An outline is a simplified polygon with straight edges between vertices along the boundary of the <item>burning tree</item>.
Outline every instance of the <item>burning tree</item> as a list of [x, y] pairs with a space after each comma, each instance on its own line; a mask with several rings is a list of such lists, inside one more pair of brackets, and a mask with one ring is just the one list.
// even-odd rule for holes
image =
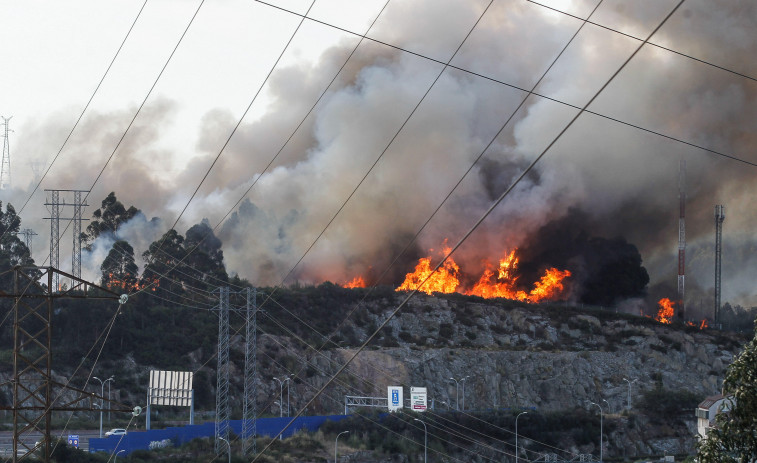
[[116, 242], [101, 265], [102, 279], [102, 285], [109, 288], [119, 288], [125, 290], [131, 290], [137, 285], [137, 279], [138, 267], [135, 262], [134, 251], [133, 247], [126, 241], [121, 240]]

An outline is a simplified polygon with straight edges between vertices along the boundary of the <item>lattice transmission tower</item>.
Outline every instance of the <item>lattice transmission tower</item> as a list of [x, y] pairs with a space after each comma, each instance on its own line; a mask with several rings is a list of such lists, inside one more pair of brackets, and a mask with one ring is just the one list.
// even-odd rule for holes
[[10, 148], [9, 139], [9, 134], [12, 130], [9, 129], [9, 122], [12, 116], [10, 118], [2, 117], [3, 121], [2, 124], [4, 127], [2, 134], [4, 141], [3, 146], [2, 165], [0, 169], [0, 189], [5, 189], [10, 188], [11, 184]]

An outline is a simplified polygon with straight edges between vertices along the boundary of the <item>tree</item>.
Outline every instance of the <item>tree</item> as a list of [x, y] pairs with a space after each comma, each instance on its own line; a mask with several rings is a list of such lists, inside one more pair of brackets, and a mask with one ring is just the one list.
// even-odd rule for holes
[[188, 266], [194, 270], [194, 277], [199, 281], [205, 282], [208, 288], [214, 288], [228, 283], [228, 276], [223, 261], [222, 242], [215, 235], [206, 218], [201, 223], [193, 226], [187, 231], [184, 245], [187, 255], [185, 262]]
[[709, 430], [706, 438], [701, 440], [698, 444], [699, 463], [749, 463], [757, 462], [757, 329], [754, 337], [728, 368], [723, 385], [724, 395], [730, 399], [730, 410], [717, 414], [715, 421], [715, 427]]
[[93, 219], [88, 226], [85, 232], [81, 233], [81, 238], [82, 242], [86, 243], [85, 247], [91, 251], [92, 242], [102, 235], [109, 235], [115, 238], [115, 235], [119, 227], [140, 213], [140, 210], [131, 205], [128, 209], [116, 198], [115, 192], [111, 192], [101, 203], [101, 207], [93, 212]]
[[135, 262], [133, 247], [126, 241], [121, 240], [116, 242], [101, 265], [102, 279], [102, 285], [109, 288], [118, 288], [127, 290], [134, 288], [137, 282], [138, 265]]
[[187, 276], [178, 269], [183, 266], [181, 263], [185, 257], [184, 242], [184, 237], [172, 228], [158, 240], [152, 243], [143, 254], [143, 258], [147, 263], [142, 275], [142, 284], [151, 286], [151, 292], [165, 296], [183, 294], [184, 290], [182, 283]]
[[3, 271], [16, 265], [33, 265], [33, 260], [30, 255], [30, 251], [22, 240], [16, 235], [20, 232], [21, 219], [16, 213], [15, 209], [11, 204], [7, 204], [5, 212], [2, 211], [2, 203], [0, 200], [0, 267]]

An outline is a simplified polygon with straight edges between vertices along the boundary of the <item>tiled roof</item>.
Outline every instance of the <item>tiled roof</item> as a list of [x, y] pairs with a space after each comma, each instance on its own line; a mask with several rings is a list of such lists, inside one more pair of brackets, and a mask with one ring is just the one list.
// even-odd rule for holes
[[703, 409], [709, 409], [718, 401], [724, 398], [725, 397], [721, 394], [717, 394], [717, 395], [710, 396], [708, 397], [698, 405], [698, 408]]

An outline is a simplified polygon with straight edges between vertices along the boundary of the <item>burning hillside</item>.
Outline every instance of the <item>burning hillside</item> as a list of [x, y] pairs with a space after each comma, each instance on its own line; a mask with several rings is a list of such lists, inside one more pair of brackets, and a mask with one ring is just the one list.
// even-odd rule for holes
[[[419, 259], [414, 271], [406, 274], [404, 281], [397, 287], [395, 291], [416, 290], [429, 294], [438, 293], [458, 293], [486, 298], [504, 298], [535, 303], [540, 302], [566, 299], [569, 291], [565, 281], [571, 276], [571, 271], [554, 268], [546, 269], [540, 279], [534, 283], [530, 289], [520, 284], [517, 272], [518, 263], [517, 250], [513, 250], [500, 259], [496, 270], [489, 261], [485, 261], [483, 272], [473, 285], [467, 285], [463, 282], [473, 279], [464, 272], [451, 256], [435, 271], [430, 256]], [[348, 287], [357, 287], [356, 282], [360, 282], [364, 287], [364, 279], [359, 276], [343, 286]], [[444, 256], [450, 253], [450, 248], [444, 247], [440, 254]]]

